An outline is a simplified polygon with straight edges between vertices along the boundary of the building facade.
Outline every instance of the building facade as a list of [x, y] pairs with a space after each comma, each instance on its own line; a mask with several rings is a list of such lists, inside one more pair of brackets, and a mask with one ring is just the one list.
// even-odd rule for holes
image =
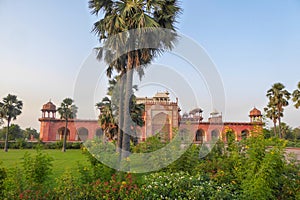
[[[40, 139], [45, 142], [53, 142], [58, 141], [63, 139], [63, 135], [65, 126], [65, 121], [56, 117], [56, 107], [53, 103], [49, 101], [48, 103], [44, 104], [42, 110], [42, 116], [43, 117], [39, 118], [40, 124]], [[78, 141], [84, 141], [87, 139], [92, 139], [95, 137], [101, 137], [103, 132], [99, 125], [97, 120], [89, 120], [73, 119], [68, 120], [67, 140], [73, 142]]]
[[[137, 98], [137, 103], [143, 103], [145, 106], [145, 111], [144, 116], [145, 126], [137, 128], [137, 133], [139, 141], [143, 141], [147, 138], [159, 133], [164, 135], [166, 140], [170, 140], [174, 137], [175, 131], [182, 132], [186, 129], [194, 138], [194, 143], [208, 142], [215, 138], [220, 138], [226, 142], [229, 134], [233, 134], [236, 140], [240, 140], [243, 138], [247, 137], [256, 131], [261, 130], [263, 125], [261, 112], [255, 108], [250, 111], [249, 118], [249, 122], [223, 122], [221, 114], [216, 111], [212, 112], [207, 121], [203, 121], [202, 113], [203, 111], [199, 108], [192, 110], [191, 112], [180, 115], [180, 109], [178, 105], [178, 99], [174, 102], [170, 101], [169, 94], [167, 91], [162, 93], [157, 93], [153, 98]], [[65, 121], [56, 117], [56, 107], [51, 101], [42, 106], [42, 116], [39, 120], [41, 124], [40, 127], [40, 139], [45, 142], [52, 142], [61, 140], [63, 137]], [[87, 139], [92, 139], [95, 137], [103, 137], [103, 132], [97, 120], [91, 120], [73, 119], [68, 122], [67, 140], [72, 142], [79, 141], [84, 141]]]

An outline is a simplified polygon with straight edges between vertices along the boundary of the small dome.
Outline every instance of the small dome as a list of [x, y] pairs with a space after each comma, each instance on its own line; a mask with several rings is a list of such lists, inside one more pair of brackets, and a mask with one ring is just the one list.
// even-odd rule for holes
[[193, 115], [197, 113], [201, 113], [204, 111], [200, 108], [197, 108], [193, 109], [193, 110], [189, 112], [189, 114], [193, 114]]
[[169, 98], [169, 92], [157, 92], [155, 96], [153, 97], [158, 98]]
[[187, 118], [189, 116], [187, 112], [185, 112], [182, 116], [183, 118]]
[[214, 110], [209, 114], [212, 116], [216, 116], [220, 114], [216, 109], [212, 109]]
[[44, 104], [42, 110], [55, 111], [56, 111], [56, 107], [50, 100], [48, 103]]
[[250, 116], [261, 116], [262, 115], [260, 110], [259, 110], [254, 107], [250, 112]]

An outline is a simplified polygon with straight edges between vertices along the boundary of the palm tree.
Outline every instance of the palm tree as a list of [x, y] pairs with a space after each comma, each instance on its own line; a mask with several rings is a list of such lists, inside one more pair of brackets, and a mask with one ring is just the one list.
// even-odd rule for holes
[[102, 130], [103, 130], [105, 136], [111, 140], [113, 140], [116, 133], [115, 132], [117, 131], [115, 131], [117, 127], [115, 121], [113, 114], [111, 103], [111, 101], [108, 97], [104, 97], [101, 102], [97, 103], [96, 106], [99, 110], [100, 111], [99, 120], [100, 125]]
[[9, 129], [11, 121], [16, 119], [18, 115], [20, 115], [22, 112], [23, 102], [17, 99], [17, 96], [15, 95], [8, 94], [8, 96], [3, 98], [3, 102], [0, 102], [0, 118], [2, 118], [6, 120], [7, 122], [7, 131], [6, 133], [4, 150], [6, 153], [8, 150], [8, 139]]
[[292, 97], [293, 102], [295, 102], [294, 106], [298, 109], [300, 106], [300, 81], [298, 84], [298, 88], [295, 90], [294, 90], [292, 94], [293, 98]]
[[272, 88], [267, 91], [267, 95], [266, 95], [269, 99], [269, 105], [270, 107], [274, 107], [276, 110], [277, 115], [279, 132], [279, 136], [280, 138], [282, 137], [281, 130], [281, 117], [283, 117], [284, 106], [285, 107], [289, 105], [288, 100], [290, 99], [290, 95], [291, 95], [288, 91], [284, 89], [285, 87], [283, 84], [279, 83], [275, 83], [272, 87]]
[[[114, 127], [112, 131], [112, 129], [106, 129], [107, 134], [109, 131], [110, 133], [105, 135], [110, 135], [110, 137], [115, 134], [115, 129], [117, 129], [117, 148], [118, 153], [122, 146], [122, 133], [121, 135], [122, 129], [122, 125], [121, 124], [123, 121], [122, 117], [123, 117], [122, 113], [123, 107], [123, 92], [121, 92], [125, 89], [123, 87], [122, 76], [118, 75], [113, 78], [109, 80], [109, 85], [107, 91], [107, 95], [108, 97], [103, 98], [101, 102], [97, 103], [96, 106], [99, 109], [100, 113], [99, 118], [102, 129], [106, 127], [104, 121], [106, 121], [112, 123], [117, 123], [112, 127]], [[107, 76], [111, 78], [111, 69], [112, 68], [108, 67], [107, 72]], [[108, 115], [110, 116], [105, 116]]]
[[61, 104], [61, 105], [57, 110], [61, 117], [61, 119], [64, 119], [65, 121], [65, 126], [63, 138], [63, 143], [62, 152], [66, 152], [66, 142], [68, 126], [68, 120], [76, 118], [76, 116], [78, 108], [73, 103], [75, 102], [70, 98], [65, 98]]
[[130, 109], [130, 115], [132, 120], [134, 124], [133, 127], [133, 131], [134, 135], [131, 136], [131, 140], [132, 140], [134, 145], [136, 146], [138, 142], [137, 131], [137, 126], [141, 127], [144, 126], [145, 122], [143, 117], [145, 112], [145, 105], [143, 104], [137, 104], [135, 95], [133, 95], [131, 100]]
[[[162, 1], [150, 0], [124, 0], [120, 1], [109, 0], [105, 1], [99, 0], [89, 0], [89, 6], [93, 14], [98, 15], [99, 11], [104, 11], [104, 17], [95, 23], [93, 30], [97, 35], [102, 43], [102, 40], [106, 51], [104, 59], [109, 66], [107, 71], [112, 71], [114, 68], [125, 76], [124, 81], [125, 84], [124, 109], [123, 113], [124, 117], [124, 121], [119, 123], [124, 125], [123, 129], [125, 132], [122, 139], [122, 150], [123, 148], [122, 158], [129, 156], [131, 128], [129, 107], [132, 94], [132, 86], [133, 70], [137, 70], [141, 78], [143, 74], [143, 70], [142, 66], [149, 64], [155, 57], [163, 52], [163, 49], [171, 49], [173, 46], [173, 42], [176, 38], [176, 34], [169, 35], [165, 38], [149, 36], [149, 38], [145, 37], [145, 32], [149, 35], [159, 28], [167, 28], [175, 33], [175, 27], [176, 17], [180, 12], [177, 0]], [[143, 44], [142, 46], [153, 46], [153, 42], [156, 48], [138, 48]], [[109, 40], [109, 38], [115, 35], [118, 40]], [[103, 48], [99, 48], [99, 54], [102, 56]], [[130, 30], [135, 30], [124, 34], [118, 34]]]
[[4, 122], [2, 118], [0, 116], [0, 128], [4, 123]]
[[264, 110], [266, 114], [265, 113], [266, 117], [267, 117], [271, 119], [274, 125], [274, 130], [273, 128], [274, 134], [275, 137], [276, 135], [276, 125], [278, 117], [276, 108], [270, 104], [269, 103], [265, 109], [264, 107]]
[[[99, 118], [100, 125], [106, 136], [112, 140], [114, 137], [117, 131], [121, 130], [121, 128], [118, 128], [117, 118], [118, 120], [120, 115], [118, 108], [116, 104], [117, 103], [120, 96], [118, 92], [116, 92], [120, 90], [116, 87], [121, 87], [117, 84], [120, 77], [121, 76], [117, 76], [111, 80], [109, 80], [109, 84], [107, 93], [107, 97], [104, 97], [101, 102], [97, 103], [95, 106], [99, 109], [100, 113]], [[136, 98], [133, 94], [130, 104], [130, 115], [134, 125], [133, 127], [135, 131], [137, 126], [143, 127], [144, 123], [144, 119], [143, 118], [145, 105], [143, 104], [137, 104], [136, 102]], [[135, 135], [130, 138], [136, 146], [137, 143], [137, 136]], [[138, 89], [136, 85], [132, 87], [137, 91]], [[120, 137], [119, 133], [116, 138]]]

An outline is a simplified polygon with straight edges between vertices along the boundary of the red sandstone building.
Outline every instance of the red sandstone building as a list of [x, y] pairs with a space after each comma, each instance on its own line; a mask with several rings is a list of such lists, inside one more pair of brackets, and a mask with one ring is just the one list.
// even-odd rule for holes
[[[189, 130], [193, 135], [195, 143], [209, 142], [214, 138], [220, 138], [225, 142], [227, 139], [227, 133], [234, 134], [236, 140], [240, 140], [245, 137], [249, 136], [256, 128], [261, 129], [263, 124], [261, 112], [255, 108], [250, 111], [250, 118], [249, 122], [222, 122], [222, 115], [217, 112], [212, 112], [207, 122], [203, 122], [202, 109], [195, 109], [188, 113], [180, 115], [180, 109], [178, 106], [178, 100], [175, 102], [170, 101], [169, 92], [164, 93], [157, 93], [153, 98], [137, 98], [137, 103], [141, 103], [145, 104], [145, 113], [144, 115], [145, 125], [138, 129], [139, 140], [142, 141], [156, 133], [165, 133], [169, 138], [173, 138], [173, 129], [185, 130]], [[38, 119], [41, 123], [40, 128], [40, 139], [45, 142], [51, 142], [58, 141], [62, 139], [65, 123], [64, 121], [56, 117], [56, 106], [51, 102], [44, 104], [42, 110], [42, 117]], [[67, 136], [68, 141], [84, 141], [87, 139], [92, 139], [95, 137], [102, 137], [103, 133], [97, 120], [87, 120], [75, 119], [69, 121]]]

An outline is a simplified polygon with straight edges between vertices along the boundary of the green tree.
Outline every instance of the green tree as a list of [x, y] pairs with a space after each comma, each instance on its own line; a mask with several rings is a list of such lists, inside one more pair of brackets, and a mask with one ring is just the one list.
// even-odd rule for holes
[[[290, 140], [294, 138], [293, 133], [292, 127], [291, 127], [285, 123], [283, 121], [281, 124], [281, 134], [283, 138], [288, 139]], [[279, 127], [276, 127], [276, 132], [279, 132]], [[275, 127], [273, 127], [270, 129], [274, 131]]]
[[281, 83], [275, 83], [272, 87], [272, 88], [267, 91], [267, 95], [265, 95], [269, 98], [269, 102], [268, 107], [274, 109], [277, 115], [279, 131], [279, 135], [280, 139], [282, 137], [281, 130], [281, 119], [283, 116], [284, 107], [288, 106], [288, 100], [290, 99], [290, 95], [291, 95], [285, 88], [285, 86]]
[[[100, 11], [104, 12], [103, 18], [98, 21], [94, 24], [94, 31], [100, 39], [100, 42], [104, 42], [104, 46], [106, 50], [105, 60], [109, 66], [107, 71], [111, 71], [114, 69], [121, 71], [125, 78], [123, 80], [125, 86], [124, 107], [124, 121], [118, 124], [124, 124], [123, 128], [125, 132], [122, 139], [122, 150], [123, 148], [122, 158], [129, 156], [130, 147], [131, 123], [129, 110], [131, 95], [132, 97], [132, 88], [133, 70], [136, 69], [141, 77], [143, 74], [142, 66], [149, 64], [158, 54], [162, 53], [163, 49], [171, 49], [176, 36], [162, 39], [158, 37], [151, 40], [146, 38], [144, 34], [148, 31], [150, 33], [154, 31], [158, 28], [167, 28], [173, 31], [175, 31], [176, 16], [180, 11], [177, 0], [161, 1], [142, 1], [130, 0], [116, 1], [110, 0], [106, 1], [96, 0], [89, 0], [89, 6], [92, 11], [92, 13], [97, 15]], [[119, 41], [106, 40], [110, 37], [128, 30], [136, 30], [133, 32], [129, 32], [126, 34], [118, 35]], [[154, 41], [157, 47], [158, 48], [145, 48], [139, 49], [140, 43], [145, 44], [142, 46], [153, 46]], [[99, 54], [102, 56], [103, 48], [99, 48]], [[124, 55], [124, 47], [126, 52]]]
[[31, 128], [27, 128], [23, 131], [24, 133], [24, 138], [26, 138], [30, 140], [33, 135], [33, 138], [37, 139], [39, 138], [39, 134], [36, 129], [29, 127]]
[[263, 128], [263, 130], [262, 130], [264, 138], [267, 139], [271, 138], [271, 130], [267, 129], [268, 128]]
[[11, 121], [16, 119], [18, 115], [20, 115], [22, 112], [23, 102], [17, 99], [17, 96], [15, 95], [8, 94], [8, 96], [3, 98], [3, 102], [0, 102], [0, 118], [2, 118], [6, 120], [7, 122], [7, 131], [6, 133], [4, 150], [6, 153], [8, 150], [8, 137], [10, 125]]
[[300, 128], [294, 128], [293, 130], [294, 140], [300, 140]]
[[292, 127], [291, 127], [287, 124], [283, 122], [281, 124], [281, 133], [284, 138], [290, 140], [294, 139], [293, 135], [293, 131]]
[[61, 104], [61, 105], [57, 110], [61, 117], [61, 119], [64, 119], [65, 121], [65, 127], [63, 139], [63, 144], [62, 151], [65, 152], [66, 150], [66, 144], [68, 121], [69, 119], [73, 119], [76, 118], [77, 110], [78, 110], [77, 106], [73, 104], [75, 102], [70, 98], [65, 98]]
[[[24, 134], [22, 129], [21, 129], [19, 125], [15, 124], [11, 124], [9, 128], [8, 139], [9, 140], [23, 139], [24, 138]], [[4, 128], [0, 129], [0, 138], [1, 138], [5, 139], [6, 135], [7, 127], [2, 127]]]
[[292, 99], [294, 103], [295, 102], [294, 106], [298, 109], [300, 106], [300, 81], [297, 86], [299, 87], [297, 89], [293, 91], [292, 95]]

